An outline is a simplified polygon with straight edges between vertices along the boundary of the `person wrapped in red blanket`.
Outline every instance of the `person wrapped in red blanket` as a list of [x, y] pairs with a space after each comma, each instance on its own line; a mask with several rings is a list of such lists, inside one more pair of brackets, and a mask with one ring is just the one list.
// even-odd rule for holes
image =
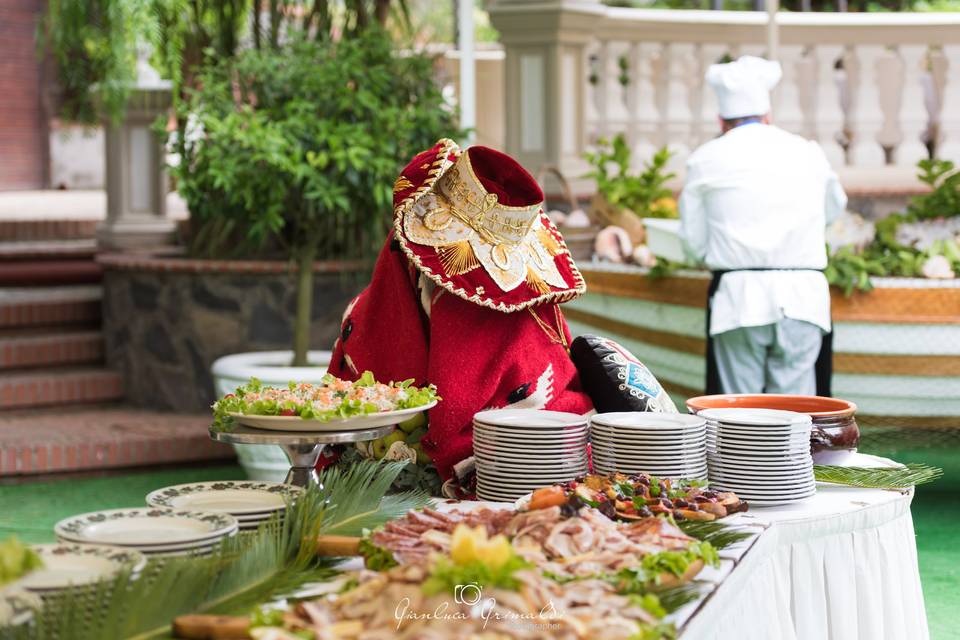
[[535, 179], [511, 157], [481, 145], [462, 150], [450, 140], [443, 140], [415, 157], [394, 183], [394, 226], [378, 258], [370, 285], [347, 307], [329, 370], [335, 375], [349, 380], [370, 369], [380, 381], [414, 379], [417, 385], [434, 384], [443, 400], [430, 412], [428, 431], [419, 442], [445, 481], [453, 475], [455, 465], [472, 455], [472, 416], [486, 408], [517, 407], [584, 413], [592, 408], [568, 352], [571, 337], [558, 305], [584, 293], [584, 282], [560, 234], [542, 210], [543, 194]]

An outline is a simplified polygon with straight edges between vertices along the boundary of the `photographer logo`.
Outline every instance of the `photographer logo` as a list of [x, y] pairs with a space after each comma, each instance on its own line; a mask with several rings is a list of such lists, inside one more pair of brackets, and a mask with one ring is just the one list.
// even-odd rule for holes
[[454, 602], [458, 604], [463, 604], [469, 606], [474, 606], [480, 603], [482, 599], [482, 587], [475, 581], [470, 583], [455, 585], [454, 594]]

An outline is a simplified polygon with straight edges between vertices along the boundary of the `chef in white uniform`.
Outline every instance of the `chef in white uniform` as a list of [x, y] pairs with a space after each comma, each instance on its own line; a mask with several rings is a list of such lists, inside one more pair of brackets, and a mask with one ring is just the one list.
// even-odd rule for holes
[[708, 393], [783, 393], [800, 394], [829, 393], [829, 353], [816, 369], [828, 377], [818, 381], [815, 370], [825, 334], [831, 331], [829, 286], [822, 271], [827, 265], [825, 226], [844, 210], [847, 198], [819, 145], [770, 124], [770, 91], [781, 78], [780, 64], [747, 55], [732, 63], [711, 65], [705, 77], [718, 96], [722, 135], [698, 148], [688, 159], [686, 182], [679, 201], [683, 237], [688, 253], [714, 272], [708, 303]]

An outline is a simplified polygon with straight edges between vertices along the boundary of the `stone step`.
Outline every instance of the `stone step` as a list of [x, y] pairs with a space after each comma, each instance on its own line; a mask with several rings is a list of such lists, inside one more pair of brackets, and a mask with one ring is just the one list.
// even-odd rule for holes
[[93, 407], [83, 406], [10, 413], [0, 416], [0, 477], [44, 474], [226, 459], [234, 457], [233, 447], [211, 441], [208, 435], [210, 414], [185, 415], [153, 412], [111, 405]]
[[123, 396], [123, 378], [117, 373], [103, 368], [83, 367], [21, 372], [17, 371], [0, 374], [0, 409], [4, 410], [84, 403], [100, 403], [120, 400]]
[[21, 286], [87, 284], [100, 282], [102, 278], [103, 268], [92, 259], [70, 260], [51, 259], [43, 260], [35, 260], [5, 261], [0, 261], [0, 286]]
[[55, 333], [39, 334], [33, 332], [20, 335], [0, 335], [0, 370], [48, 366], [84, 364], [101, 362], [104, 354], [103, 334], [99, 331], [61, 331]]
[[48, 240], [11, 241], [0, 241], [0, 261], [25, 260], [35, 260], [81, 258], [92, 258], [97, 252], [97, 242], [93, 239], [80, 238], [82, 239]]
[[98, 322], [101, 316], [101, 306], [102, 290], [100, 286], [84, 285], [79, 286], [39, 287], [33, 288], [11, 287], [0, 287], [0, 328], [9, 328], [87, 324]]
[[51, 219], [38, 218], [34, 219], [10, 219], [0, 220], [0, 241], [26, 241], [49, 240], [89, 239], [95, 237], [96, 229], [101, 220], [95, 219]]

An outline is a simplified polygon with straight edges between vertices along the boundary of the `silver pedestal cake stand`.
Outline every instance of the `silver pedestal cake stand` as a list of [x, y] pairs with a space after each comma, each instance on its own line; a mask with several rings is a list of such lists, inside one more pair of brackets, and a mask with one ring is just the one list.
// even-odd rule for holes
[[311, 432], [276, 431], [254, 428], [235, 423], [232, 427], [215, 430], [212, 426], [209, 431], [211, 440], [232, 444], [279, 445], [285, 452], [292, 467], [285, 478], [285, 483], [303, 487], [320, 484], [315, 468], [318, 460], [326, 445], [376, 440], [392, 432], [396, 426], [390, 425], [347, 431]]

